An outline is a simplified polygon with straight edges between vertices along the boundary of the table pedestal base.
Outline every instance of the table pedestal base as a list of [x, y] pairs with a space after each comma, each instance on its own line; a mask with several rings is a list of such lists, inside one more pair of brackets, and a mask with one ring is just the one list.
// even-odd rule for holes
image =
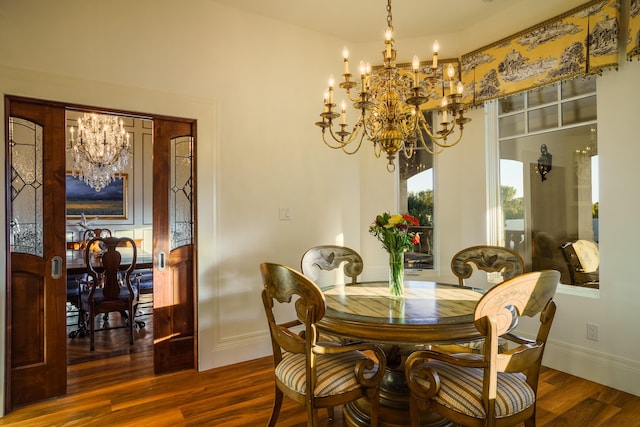
[[[409, 390], [404, 377], [404, 371], [388, 368], [382, 381], [380, 390], [379, 427], [399, 427], [410, 426], [409, 395]], [[346, 404], [343, 410], [344, 418], [346, 425], [353, 427], [367, 427], [371, 425], [370, 418], [370, 401], [366, 398], [362, 398], [356, 401]], [[444, 419], [437, 414], [431, 412], [421, 414], [421, 426], [427, 427], [442, 427], [454, 425], [450, 420]]]

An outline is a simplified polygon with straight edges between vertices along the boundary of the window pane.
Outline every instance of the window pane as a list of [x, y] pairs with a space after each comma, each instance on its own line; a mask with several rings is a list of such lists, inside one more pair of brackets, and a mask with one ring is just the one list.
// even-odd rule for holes
[[557, 104], [552, 104], [554, 105], [534, 110], [528, 111], [529, 132], [534, 132], [546, 129], [549, 129], [558, 127], [558, 121]]
[[562, 98], [565, 99], [580, 95], [596, 92], [596, 78], [576, 78], [571, 80], [563, 81], [561, 85]]
[[525, 126], [524, 113], [499, 118], [499, 134], [501, 138], [509, 137], [517, 135], [522, 135], [525, 131]]
[[552, 85], [535, 89], [528, 92], [528, 108], [546, 104], [557, 101], [557, 85]]
[[597, 119], [596, 96], [595, 95], [562, 103], [562, 111], [563, 125], [574, 124]]
[[[577, 275], [570, 272], [561, 247], [567, 242], [582, 240], [598, 243], [598, 171], [596, 129], [594, 124], [507, 140], [500, 143], [500, 176], [503, 236], [506, 245], [517, 250], [525, 260], [527, 270], [556, 269], [562, 273], [561, 283], [578, 284], [582, 286], [598, 286], [579, 282]], [[543, 181], [538, 168], [538, 163], [542, 156], [542, 144], [551, 156], [551, 169]]]
[[420, 239], [420, 243], [415, 245], [412, 251], [405, 253], [404, 260], [406, 269], [433, 269], [433, 263], [433, 156], [423, 149], [416, 149], [411, 159], [406, 159], [403, 154], [399, 154], [401, 198], [405, 205], [400, 209], [419, 219], [420, 223], [419, 227], [410, 227], [410, 231], [418, 232]]
[[505, 236], [505, 245], [520, 252], [523, 252], [525, 240], [524, 229], [524, 208], [523, 187], [524, 183], [523, 164], [520, 160], [511, 160], [506, 157], [510, 147], [516, 145], [508, 142], [501, 144], [501, 152], [506, 155], [500, 159], [500, 184], [501, 190], [500, 194], [503, 213]]
[[420, 220], [420, 226], [410, 227], [410, 231], [417, 232], [420, 238], [420, 242], [414, 246], [413, 251], [405, 253], [405, 265], [407, 268], [426, 269], [433, 269], [433, 253], [432, 249], [433, 241], [433, 168], [422, 171], [409, 179], [408, 184], [409, 191], [408, 196], [408, 212]]
[[499, 108], [499, 114], [511, 113], [516, 111], [520, 111], [524, 109], [524, 93], [519, 93], [500, 99], [498, 104]]

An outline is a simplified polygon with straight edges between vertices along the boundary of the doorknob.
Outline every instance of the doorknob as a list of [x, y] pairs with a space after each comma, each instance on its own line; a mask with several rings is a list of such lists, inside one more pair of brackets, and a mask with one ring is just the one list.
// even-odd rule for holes
[[161, 271], [162, 270], [165, 268], [166, 264], [166, 256], [164, 252], [159, 252], [158, 257], [158, 267]]
[[58, 279], [62, 277], [62, 258], [59, 256], [55, 256], [52, 258], [51, 265], [51, 275], [52, 279]]

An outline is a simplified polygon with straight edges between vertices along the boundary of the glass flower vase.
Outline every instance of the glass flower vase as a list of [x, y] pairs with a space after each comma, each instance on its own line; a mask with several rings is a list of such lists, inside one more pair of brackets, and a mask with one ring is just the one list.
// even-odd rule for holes
[[404, 273], [403, 252], [389, 252], [389, 289], [391, 297], [399, 298], [403, 296], [404, 290]]

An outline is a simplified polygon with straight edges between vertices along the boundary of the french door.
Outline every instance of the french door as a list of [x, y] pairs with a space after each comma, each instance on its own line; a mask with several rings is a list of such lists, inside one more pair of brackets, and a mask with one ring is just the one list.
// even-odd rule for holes
[[[65, 239], [66, 225], [65, 162], [65, 104], [6, 96], [5, 101], [6, 129], [6, 190], [7, 222], [6, 226], [7, 299], [5, 408], [8, 412], [22, 405], [66, 394], [66, 298]], [[154, 126], [153, 180], [154, 329], [154, 372], [163, 373], [196, 367], [195, 278], [195, 120], [153, 117]]]
[[154, 253], [156, 260], [154, 267], [154, 281], [159, 280], [165, 285], [154, 290], [154, 370], [157, 374], [195, 367], [195, 298], [194, 277], [195, 196], [194, 161], [195, 157], [194, 148], [195, 122], [161, 118], [154, 118], [154, 127], [153, 197], [154, 203], [153, 223]]
[[64, 107], [6, 98], [5, 106], [8, 114], [6, 124], [8, 131], [6, 136], [7, 160], [5, 177], [7, 214], [6, 234], [7, 274], [6, 388], [6, 406], [8, 410], [32, 402], [66, 393], [66, 321], [65, 304], [66, 300], [65, 243], [65, 112]]

